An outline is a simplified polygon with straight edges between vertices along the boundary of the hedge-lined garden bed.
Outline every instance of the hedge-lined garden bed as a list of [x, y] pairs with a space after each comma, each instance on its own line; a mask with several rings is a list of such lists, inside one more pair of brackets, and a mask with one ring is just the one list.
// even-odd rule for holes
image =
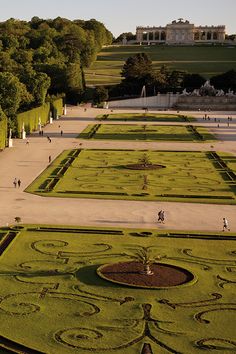
[[107, 139], [118, 140], [163, 141], [179, 141], [183, 142], [188, 141], [198, 142], [211, 141], [216, 139], [206, 128], [202, 127], [197, 127], [190, 125], [185, 126], [179, 125], [169, 126], [171, 125], [155, 125], [115, 124], [97, 124], [93, 125], [89, 125], [80, 133], [79, 138], [90, 139]]
[[113, 113], [109, 114], [102, 114], [97, 116], [96, 119], [99, 120], [120, 121], [146, 121], [159, 122], [157, 121], [164, 122], [191, 122], [196, 120], [196, 119], [190, 116], [183, 115], [179, 114], [164, 114], [144, 113]]
[[[132, 354], [155, 353], [199, 354], [205, 351], [233, 352], [236, 347], [235, 336], [235, 321], [236, 305], [234, 293], [236, 281], [234, 274], [235, 262], [235, 233], [223, 233], [195, 234], [195, 238], [190, 238], [191, 232], [176, 232], [181, 238], [175, 238], [175, 231], [161, 231], [149, 229], [95, 228], [77, 227], [37, 225], [25, 225], [21, 230], [4, 229], [4, 233], [15, 234], [0, 257], [0, 284], [1, 288], [0, 309], [1, 313], [0, 330], [0, 347], [3, 353], [47, 353], [70, 354], [77, 352], [81, 354], [97, 353]], [[174, 270], [181, 269], [193, 275], [194, 279], [185, 284], [162, 288], [143, 287], [133, 287], [104, 280], [96, 273], [104, 265], [114, 265], [118, 262], [130, 262], [143, 247], [150, 249], [154, 256], [160, 255], [166, 258], [159, 262], [160, 267], [165, 265]], [[158, 264], [151, 270], [159, 272]]]
[[[64, 151], [25, 191], [46, 196], [115, 199], [144, 200], [158, 200], [188, 202], [228, 204], [236, 204], [236, 158], [229, 154], [224, 153], [193, 151], [145, 151], [123, 150], [96, 150], [74, 150]], [[137, 168], [148, 161], [147, 167]], [[150, 168], [162, 165], [166, 168]]]
[[55, 119], [59, 116], [63, 114], [63, 99], [61, 98], [59, 99], [53, 100], [52, 103], [48, 102], [41, 106], [36, 108], [34, 108], [28, 111], [20, 113], [17, 116], [17, 130], [19, 138], [21, 136], [22, 128], [23, 122], [24, 124], [24, 128], [27, 134], [39, 129], [39, 123], [40, 121], [42, 126], [46, 125], [49, 121], [50, 115], [51, 112], [53, 118]]

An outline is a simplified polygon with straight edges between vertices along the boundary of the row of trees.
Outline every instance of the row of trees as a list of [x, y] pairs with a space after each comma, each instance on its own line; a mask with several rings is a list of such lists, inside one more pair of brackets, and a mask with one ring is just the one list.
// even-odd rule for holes
[[63, 18], [49, 19], [45, 20], [34, 16], [29, 22], [12, 19], [0, 23], [0, 106], [12, 123], [17, 113], [24, 111], [43, 104], [48, 96], [66, 95], [68, 99], [78, 102], [85, 89], [85, 83], [84, 79], [83, 68], [88, 67], [96, 58], [97, 53], [101, 50], [102, 46], [112, 42], [112, 34], [107, 30], [103, 24], [93, 19], [88, 21], [76, 20], [72, 21]]
[[[128, 58], [125, 63], [122, 70], [121, 75], [124, 79], [119, 85], [111, 88], [109, 93], [110, 97], [125, 96], [133, 96], [140, 95], [142, 89], [145, 85], [146, 93], [148, 95], [154, 95], [158, 92], [162, 92], [164, 93], [170, 91], [175, 92], [183, 90], [185, 88], [189, 91], [199, 88], [203, 85], [206, 80], [207, 79], [198, 74], [190, 74], [184, 71], [172, 70], [168, 69], [166, 66], [162, 66], [159, 70], [154, 70], [150, 57], [144, 53], [139, 53]], [[233, 69], [228, 72], [212, 77], [210, 82], [218, 89], [222, 89], [227, 92], [230, 89], [236, 91], [236, 73]]]

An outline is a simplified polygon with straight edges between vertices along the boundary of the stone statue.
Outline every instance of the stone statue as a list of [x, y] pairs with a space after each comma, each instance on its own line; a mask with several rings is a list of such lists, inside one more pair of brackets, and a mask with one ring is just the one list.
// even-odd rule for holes
[[184, 96], [188, 96], [191, 94], [187, 92], [186, 87], [182, 92], [183, 93], [180, 95]]
[[194, 89], [192, 93], [191, 92], [191, 96], [200, 96], [199, 90], [198, 89]]
[[233, 91], [230, 89], [228, 89], [228, 91], [226, 95], [226, 96], [230, 97], [234, 97], [235, 96], [234, 91]]
[[38, 126], [40, 132], [42, 129], [41, 118], [39, 115], [38, 122]]
[[199, 90], [200, 97], [201, 96], [216, 96], [217, 90], [213, 87], [215, 86], [211, 85], [209, 80], [207, 80], [201, 87]]
[[9, 147], [13, 147], [12, 131], [12, 130], [10, 127], [9, 133], [8, 146]]
[[24, 125], [24, 121], [22, 124], [22, 139], [26, 139], [26, 134]]
[[221, 89], [222, 90], [218, 90], [216, 94], [217, 97], [221, 97], [225, 95], [224, 91]]
[[127, 45], [127, 39], [126, 35], [123, 35], [122, 40], [122, 45]]

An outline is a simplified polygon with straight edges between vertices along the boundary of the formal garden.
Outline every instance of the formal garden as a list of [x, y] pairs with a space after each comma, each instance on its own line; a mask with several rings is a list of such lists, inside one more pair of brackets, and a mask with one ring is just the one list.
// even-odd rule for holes
[[147, 112], [143, 112], [145, 113], [119, 113], [101, 114], [96, 117], [97, 120], [118, 121], [142, 121], [161, 122], [192, 122], [196, 120], [194, 117], [184, 115], [180, 114], [159, 114]]
[[196, 127], [192, 125], [149, 125], [145, 124], [141, 125], [129, 124], [90, 124], [79, 134], [79, 138], [88, 139], [101, 139], [124, 140], [130, 140], [163, 141], [191, 141], [195, 142], [204, 141], [215, 140], [215, 138], [206, 128], [202, 127]]
[[232, 155], [225, 153], [217, 153], [213, 151], [164, 151], [130, 150], [77, 149], [65, 151], [49, 165], [47, 169], [25, 190], [28, 192], [46, 196], [86, 198], [119, 199], [130, 200], [152, 200], [230, 204], [236, 204], [236, 158]]
[[[140, 354], [161, 353], [185, 353], [220, 352], [229, 353], [235, 351], [236, 346], [234, 329], [236, 305], [235, 298], [235, 234], [178, 232], [151, 230], [112, 228], [94, 228], [35, 225], [17, 226], [1, 229], [1, 271], [0, 275], [1, 291], [0, 305], [1, 317], [1, 343], [2, 353], [14, 352], [19, 353], [72, 353], [76, 351], [82, 354], [93, 352], [102, 353]], [[151, 269], [151, 275], [146, 272], [146, 265]]]

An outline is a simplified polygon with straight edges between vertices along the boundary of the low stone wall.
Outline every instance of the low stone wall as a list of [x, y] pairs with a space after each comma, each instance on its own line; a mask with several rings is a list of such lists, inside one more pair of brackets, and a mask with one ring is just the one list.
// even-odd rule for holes
[[236, 96], [234, 97], [228, 97], [224, 96], [220, 97], [198, 96], [179, 96], [178, 100], [174, 106], [176, 109], [181, 110], [210, 110], [208, 109], [215, 111], [236, 111]]
[[109, 109], [110, 108], [147, 108], [156, 108], [165, 109], [173, 107], [177, 102], [179, 95], [180, 94], [167, 93], [169, 94], [158, 94], [155, 96], [147, 97], [143, 97], [132, 99], [127, 99], [114, 101], [110, 101], [108, 104]]
[[166, 94], [157, 94], [156, 96], [136, 98], [134, 99], [127, 99], [114, 101], [110, 101], [106, 107], [109, 108], [146, 108], [165, 109], [174, 108], [178, 110], [201, 110], [224, 111], [236, 111], [236, 96], [232, 97], [228, 97], [224, 96], [220, 97], [198, 96], [182, 96], [179, 94], [168, 93]]

